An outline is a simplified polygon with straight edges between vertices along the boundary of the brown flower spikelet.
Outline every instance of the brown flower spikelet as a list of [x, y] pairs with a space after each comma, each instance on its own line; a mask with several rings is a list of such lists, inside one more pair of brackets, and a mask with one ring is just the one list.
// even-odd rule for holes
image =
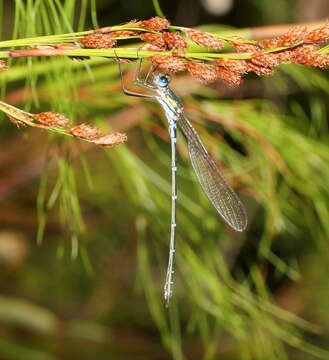
[[296, 26], [289, 31], [278, 38], [277, 46], [279, 47], [284, 46], [291, 46], [303, 41], [307, 33], [307, 28], [304, 26]]
[[69, 119], [67, 118], [63, 115], [59, 113], [49, 112], [41, 112], [43, 113], [34, 114], [33, 117], [36, 120], [40, 123], [47, 126], [54, 127], [58, 127], [62, 128], [68, 126], [70, 123]]
[[127, 37], [134, 36], [138, 34], [138, 32], [133, 30], [119, 30], [115, 31], [112, 31], [107, 34], [107, 36], [112, 37]]
[[214, 60], [215, 63], [225, 68], [238, 74], [243, 74], [247, 72], [247, 64], [245, 60], [233, 59], [223, 58], [219, 58]]
[[149, 30], [160, 31], [164, 31], [162, 30], [167, 29], [170, 24], [170, 22], [166, 19], [156, 16], [144, 21], [141, 21], [138, 25], [143, 28]]
[[139, 34], [139, 38], [144, 41], [145, 41], [150, 44], [162, 49], [166, 49], [166, 45], [164, 40], [161, 35], [152, 33], [144, 33], [140, 35]]
[[315, 54], [313, 60], [313, 65], [311, 62], [311, 66], [315, 66], [317, 67], [324, 68], [329, 66], [329, 55], [327, 54]]
[[7, 114], [7, 118], [14, 124], [18, 127], [23, 126], [25, 127], [26, 125], [27, 124], [22, 121]]
[[9, 70], [8, 69], [8, 67], [5, 61], [4, 60], [0, 60], [0, 72], [3, 71]]
[[81, 124], [67, 130], [67, 134], [68, 133], [77, 137], [78, 137], [90, 140], [94, 139], [101, 136], [101, 132], [100, 131], [97, 127], [87, 124]]
[[[26, 114], [17, 109], [13, 108], [9, 106], [5, 106], [12, 114], [17, 116], [26, 120], [26, 121], [33, 122], [33, 118], [32, 118]], [[22, 126], [26, 126], [26, 124], [22, 121], [8, 114], [6, 114], [9, 120], [17, 126], [17, 127]], [[3, 104], [2, 106], [4, 106]]]
[[265, 49], [274, 48], [278, 47], [278, 43], [279, 39], [277, 38], [273, 39], [265, 39], [258, 42], [258, 44], [261, 48]]
[[238, 73], [234, 71], [230, 71], [230, 70], [222, 66], [215, 66], [215, 70], [218, 78], [224, 81], [230, 85], [233, 86], [237, 86], [241, 84], [242, 82], [241, 74]]
[[153, 65], [154, 65], [162, 71], [167, 74], [170, 74], [185, 70], [185, 62], [177, 58], [171, 57], [172, 56], [160, 55], [156, 55], [149, 58]]
[[291, 49], [291, 61], [295, 63], [303, 64], [312, 66], [311, 64], [314, 60], [314, 52], [318, 50], [319, 50], [320, 46], [317, 44], [311, 43], [313, 44], [302, 44], [298, 46], [293, 49]]
[[186, 49], [188, 45], [186, 40], [181, 36], [179, 32], [166, 32], [162, 34], [162, 36], [164, 41], [170, 50], [171, 49]]
[[313, 52], [317, 50], [320, 48], [319, 45], [315, 44], [303, 44], [292, 50], [292, 52], [293, 56], [291, 61], [295, 63], [310, 66], [323, 68], [328, 66], [329, 64], [329, 55], [325, 54], [318, 54]]
[[204, 47], [216, 49], [219, 49], [223, 47], [223, 42], [214, 35], [210, 33], [194, 29], [184, 29], [184, 31], [187, 37], [197, 44]]
[[254, 72], [258, 75], [261, 76], [265, 76], [270, 75], [273, 73], [273, 69], [271, 68], [270, 67], [257, 65], [250, 61], [247, 61], [248, 71], [249, 72]]
[[[230, 38], [233, 40], [228, 42], [230, 43], [229, 44], [239, 52], [253, 53], [259, 50], [259, 48], [257, 45], [248, 43], [243, 41], [248, 41], [238, 36], [234, 36]], [[237, 41], [238, 42], [234, 41], [235, 38]]]
[[105, 48], [109, 48], [113, 47], [116, 43], [116, 40], [113, 39], [106, 35], [102, 34], [92, 34], [94, 35], [89, 35], [85, 36], [77, 41], [77, 42], [81, 44], [85, 47], [90, 48], [100, 49]]
[[262, 67], [267, 67], [272, 68], [276, 66], [281, 62], [280, 57], [277, 53], [263, 53], [262, 51], [258, 51], [258, 52], [253, 53], [251, 58], [251, 62]]
[[99, 137], [93, 140], [93, 143], [103, 146], [109, 146], [107, 147], [118, 145], [122, 143], [127, 141], [127, 135], [123, 133], [117, 133], [114, 133]]
[[321, 27], [313, 30], [308, 33], [305, 37], [305, 41], [318, 42], [325, 41], [329, 40], [329, 21], [328, 23]]
[[186, 68], [191, 75], [201, 82], [206, 83], [210, 83], [216, 80], [217, 78], [217, 74], [215, 68], [216, 67], [206, 65], [201, 63], [188, 62], [185, 65]]
[[280, 62], [287, 62], [292, 60], [293, 56], [293, 51], [289, 49], [287, 49], [282, 51], [276, 52], [277, 57]]

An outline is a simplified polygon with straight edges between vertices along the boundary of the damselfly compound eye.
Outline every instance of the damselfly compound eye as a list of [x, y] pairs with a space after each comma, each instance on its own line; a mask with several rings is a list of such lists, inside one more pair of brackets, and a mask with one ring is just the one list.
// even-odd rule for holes
[[170, 81], [170, 77], [165, 75], [164, 75], [157, 77], [157, 82], [159, 86], [164, 87], [168, 86], [168, 85]]

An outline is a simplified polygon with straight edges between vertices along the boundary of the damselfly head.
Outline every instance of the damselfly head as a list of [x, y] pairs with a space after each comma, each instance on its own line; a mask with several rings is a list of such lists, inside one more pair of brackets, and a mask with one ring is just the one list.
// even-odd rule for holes
[[154, 80], [155, 84], [159, 86], [160, 87], [167, 87], [169, 85], [171, 78], [167, 75], [158, 74], [154, 75]]

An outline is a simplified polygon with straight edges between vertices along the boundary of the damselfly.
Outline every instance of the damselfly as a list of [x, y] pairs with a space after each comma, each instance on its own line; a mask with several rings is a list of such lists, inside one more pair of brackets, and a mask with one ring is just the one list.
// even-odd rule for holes
[[170, 76], [157, 73], [151, 67], [144, 80], [140, 79], [141, 59], [137, 67], [133, 83], [140, 88], [148, 90], [151, 93], [141, 93], [128, 90], [124, 85], [122, 71], [120, 61], [118, 60], [119, 67], [123, 92], [127, 95], [154, 99], [158, 101], [164, 110], [168, 123], [168, 128], [171, 144], [171, 165], [172, 187], [171, 193], [172, 199], [171, 226], [170, 245], [168, 265], [164, 290], [164, 296], [167, 307], [173, 294], [174, 274], [174, 266], [176, 246], [175, 244], [176, 230], [176, 203], [177, 197], [176, 174], [177, 170], [176, 159], [176, 132], [178, 124], [186, 138], [191, 162], [194, 170], [203, 190], [215, 208], [227, 224], [237, 231], [244, 231], [247, 225], [247, 217], [245, 209], [238, 197], [226, 181], [213, 159], [205, 148], [199, 136], [185, 115], [182, 102], [169, 86], [170, 80]]

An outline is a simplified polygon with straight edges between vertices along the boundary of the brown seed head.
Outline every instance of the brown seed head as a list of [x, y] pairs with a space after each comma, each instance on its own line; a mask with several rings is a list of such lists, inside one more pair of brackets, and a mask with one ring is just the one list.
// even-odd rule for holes
[[186, 49], [188, 45], [187, 44], [186, 40], [181, 36], [179, 32], [166, 32], [162, 34], [162, 36], [164, 41], [167, 45], [169, 49]]
[[26, 125], [27, 124], [22, 121], [7, 114], [7, 117], [10, 121], [11, 122], [17, 126], [18, 127], [23, 126], [25, 127]]
[[217, 74], [215, 68], [215, 67], [207, 65], [200, 63], [189, 62], [185, 64], [186, 69], [190, 72], [189, 73], [199, 81], [205, 83], [210, 83], [216, 80], [217, 78]]
[[259, 51], [252, 54], [251, 62], [262, 67], [267, 67], [272, 68], [276, 66], [281, 62], [280, 59], [280, 55], [279, 57], [277, 53], [264, 53], [261, 51]]
[[113, 146], [118, 145], [127, 141], [127, 135], [123, 133], [112, 133], [114, 134], [110, 134], [100, 137], [99, 137], [93, 140], [93, 144], [94, 143], [98, 145], [110, 147]]
[[242, 82], [241, 74], [238, 73], [230, 70], [222, 66], [215, 66], [215, 70], [218, 78], [224, 81], [230, 85], [233, 86], [237, 86], [241, 84]]
[[41, 112], [43, 113], [34, 114], [33, 117], [36, 120], [40, 123], [47, 126], [54, 127], [58, 127], [62, 128], [68, 126], [70, 123], [69, 119], [67, 118], [63, 115], [59, 113], [49, 112]]
[[315, 51], [319, 50], [320, 46], [317, 44], [314, 43], [310, 44], [302, 44], [290, 50], [291, 52], [291, 61], [295, 63], [303, 64], [313, 66], [318, 66], [316, 65], [312, 65], [314, 62], [317, 54], [314, 54]]
[[139, 34], [139, 38], [144, 41], [152, 45], [162, 49], [164, 50], [166, 49], [166, 45], [161, 35], [152, 33], [144, 33], [140, 35]]
[[258, 44], [260, 47], [265, 49], [274, 48], [278, 47], [278, 41], [280, 41], [276, 38], [272, 39], [265, 39], [258, 42]]
[[[26, 120], [26, 121], [33, 122], [33, 118], [32, 118], [25, 113], [24, 113], [17, 109], [13, 108], [9, 106], [1, 105], [4, 106], [14, 115]], [[26, 124], [22, 121], [8, 114], [6, 114], [9, 120], [17, 126], [17, 127], [22, 126], [26, 126]]]
[[0, 60], [0, 72], [3, 71], [9, 70], [8, 69], [8, 67], [5, 61], [4, 60]]
[[223, 42], [214, 35], [210, 33], [194, 29], [184, 29], [184, 31], [187, 37], [197, 44], [204, 47], [210, 48], [219, 49], [223, 47]]
[[307, 33], [307, 29], [306, 26], [296, 26], [289, 31], [278, 38], [278, 42], [277, 45], [278, 47], [285, 46], [291, 46], [303, 41]]
[[107, 34], [108, 36], [113, 38], [114, 37], [127, 37], [134, 36], [138, 34], [138, 32], [133, 30], [118, 30], [116, 31], [112, 31]]
[[169, 56], [163, 55], [155, 55], [150, 58], [151, 61], [153, 65], [154, 65], [158, 68], [163, 72], [167, 74], [175, 73], [180, 71], [184, 71], [185, 69], [185, 62], [177, 58]]
[[262, 76], [271, 75], [273, 72], [273, 68], [268, 67], [264, 66], [257, 65], [250, 61], [247, 61], [248, 71], [249, 72], [255, 72], [257, 75]]
[[101, 136], [101, 132], [100, 131], [97, 127], [87, 124], [81, 124], [67, 130], [67, 134], [68, 133], [77, 137], [78, 137], [91, 140], [97, 138]]
[[91, 34], [93, 35], [89, 35], [85, 36], [77, 41], [77, 42], [81, 44], [85, 47], [90, 48], [100, 49], [105, 48], [109, 48], [113, 47], [116, 43], [116, 40], [115, 40], [104, 34]]
[[293, 51], [289, 49], [287, 49], [282, 51], [276, 52], [276, 54], [280, 63], [283, 62], [287, 62], [292, 60], [293, 58]]
[[245, 60], [233, 59], [223, 58], [219, 58], [214, 60], [215, 63], [227, 69], [228, 70], [235, 72], [238, 74], [243, 74], [247, 72], [247, 64]]
[[313, 52], [317, 50], [320, 48], [319, 45], [315, 44], [303, 44], [299, 46], [292, 50], [292, 62], [309, 66], [318, 67], [323, 68], [328, 66], [329, 64], [329, 55], [325, 54], [318, 54]]
[[315, 54], [313, 61], [313, 65], [312, 63], [311, 66], [315, 66], [317, 67], [324, 68], [329, 66], [329, 55], [327, 54]]
[[305, 37], [305, 41], [318, 42], [324, 41], [328, 41], [329, 39], [329, 23], [328, 21], [325, 25], [319, 28], [313, 30], [308, 33]]
[[[248, 43], [247, 40], [242, 38], [238, 36], [232, 36], [231, 39], [233, 40], [229, 41], [229, 43], [230, 45], [237, 50], [237, 52], [253, 53], [259, 50], [259, 48], [257, 45]], [[238, 41], [233, 41], [236, 40]]]
[[156, 16], [144, 21], [141, 21], [138, 25], [143, 28], [149, 30], [160, 31], [164, 31], [162, 30], [167, 29], [170, 24], [170, 22], [166, 19]]

